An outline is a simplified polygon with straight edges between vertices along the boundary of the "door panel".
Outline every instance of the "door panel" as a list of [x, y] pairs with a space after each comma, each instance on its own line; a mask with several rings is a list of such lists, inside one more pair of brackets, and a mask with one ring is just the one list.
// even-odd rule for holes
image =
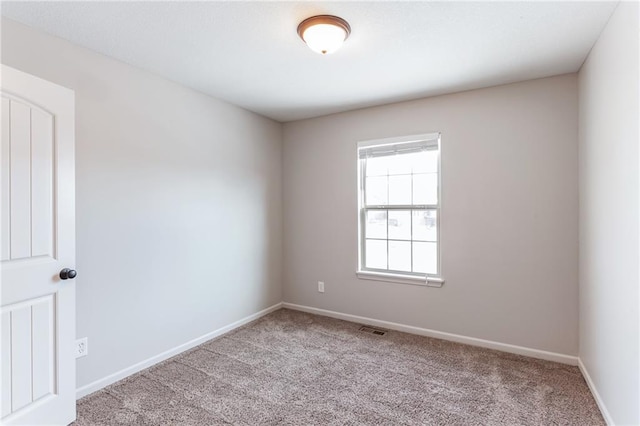
[[54, 374], [55, 370], [55, 350], [54, 341], [55, 321], [53, 313], [53, 294], [44, 297], [2, 308], [3, 327], [6, 327], [7, 335], [11, 336], [3, 350], [3, 363], [6, 362], [8, 377], [20, 378], [20, 380], [7, 380], [3, 389], [11, 390], [8, 394], [11, 398], [7, 402], [8, 406], [3, 408], [7, 414], [15, 412], [44, 397], [55, 394]]
[[64, 268], [75, 268], [74, 165], [74, 96], [72, 91], [3, 65], [2, 70], [2, 126], [0, 188], [1, 214], [1, 288], [0, 327], [2, 334], [0, 381], [2, 393], [0, 407], [2, 424], [68, 424], [75, 419], [75, 284], [73, 280], [62, 281], [58, 272]]
[[9, 312], [2, 312], [0, 315], [0, 334], [1, 338], [0, 357], [2, 380], [0, 384], [1, 397], [0, 404], [1, 419], [11, 413], [11, 385], [12, 381], [11, 370], [11, 325], [10, 318], [11, 316]]
[[10, 311], [11, 331], [11, 370], [12, 376], [18, 380], [12, 380], [11, 393], [12, 391], [12, 413], [26, 406], [32, 402], [31, 393], [31, 385], [32, 381], [31, 368], [31, 323], [30, 306], [22, 306]]
[[0, 166], [0, 230], [2, 237], [0, 240], [0, 260], [4, 261], [10, 258], [10, 177], [10, 143], [5, 141], [10, 141], [10, 126], [5, 124], [10, 122], [10, 100], [2, 96], [1, 111], [2, 116], [1, 135]]
[[8, 143], [10, 156], [10, 181], [9, 185], [10, 195], [10, 204], [9, 208], [10, 220], [10, 255], [9, 260], [31, 257], [31, 205], [30, 201], [31, 197], [30, 130], [30, 108], [22, 103], [11, 101], [9, 109], [10, 113], [10, 140], [2, 143]]
[[7, 195], [3, 201], [7, 202], [3, 226], [6, 230], [5, 239], [9, 246], [2, 251], [2, 261], [45, 256], [53, 257], [54, 237], [53, 228], [53, 163], [54, 157], [53, 118], [51, 114], [38, 108], [30, 106], [17, 100], [3, 97], [4, 114], [8, 115], [8, 130], [3, 136], [3, 153], [7, 158], [4, 165], [7, 169], [2, 177], [2, 189]]
[[54, 393], [55, 389], [54, 376], [55, 349], [54, 342], [55, 320], [53, 306], [53, 296], [48, 296], [31, 304], [32, 330], [32, 347], [33, 351], [32, 358], [32, 398], [34, 401]]
[[54, 257], [53, 248], [54, 241], [53, 224], [53, 118], [50, 114], [38, 109], [31, 109], [31, 238], [31, 256], [47, 256]]

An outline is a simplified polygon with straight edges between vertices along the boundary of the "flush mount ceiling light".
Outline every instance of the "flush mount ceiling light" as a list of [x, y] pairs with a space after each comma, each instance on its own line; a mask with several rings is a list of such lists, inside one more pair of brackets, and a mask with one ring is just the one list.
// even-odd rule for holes
[[350, 25], [343, 19], [335, 16], [327, 15], [318, 15], [306, 19], [299, 24], [297, 31], [302, 40], [314, 51], [323, 55], [332, 53], [339, 49], [344, 41], [347, 39], [351, 31]]

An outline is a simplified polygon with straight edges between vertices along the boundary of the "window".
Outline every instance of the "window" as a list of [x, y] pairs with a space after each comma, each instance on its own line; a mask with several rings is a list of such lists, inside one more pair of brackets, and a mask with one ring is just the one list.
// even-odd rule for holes
[[359, 185], [359, 277], [406, 282], [441, 283], [439, 231], [440, 209], [440, 134], [435, 134], [362, 142], [358, 143]]

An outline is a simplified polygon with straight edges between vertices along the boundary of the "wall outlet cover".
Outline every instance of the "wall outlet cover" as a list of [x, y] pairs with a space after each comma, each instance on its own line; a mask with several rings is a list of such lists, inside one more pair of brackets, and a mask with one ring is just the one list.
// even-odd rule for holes
[[86, 336], [85, 338], [77, 339], [76, 342], [76, 358], [84, 357], [84, 356], [88, 355], [88, 339]]

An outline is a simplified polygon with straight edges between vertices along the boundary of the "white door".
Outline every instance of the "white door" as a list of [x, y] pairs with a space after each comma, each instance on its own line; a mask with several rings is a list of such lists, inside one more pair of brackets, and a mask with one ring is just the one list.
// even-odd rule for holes
[[0, 77], [1, 103], [0, 203], [1, 305], [0, 312], [1, 344], [0, 348], [1, 378], [0, 424], [67, 424], [75, 420], [75, 284], [73, 279], [60, 279], [60, 271], [65, 268], [75, 269], [74, 130], [74, 92], [70, 90], [12, 68], [2, 65]]

